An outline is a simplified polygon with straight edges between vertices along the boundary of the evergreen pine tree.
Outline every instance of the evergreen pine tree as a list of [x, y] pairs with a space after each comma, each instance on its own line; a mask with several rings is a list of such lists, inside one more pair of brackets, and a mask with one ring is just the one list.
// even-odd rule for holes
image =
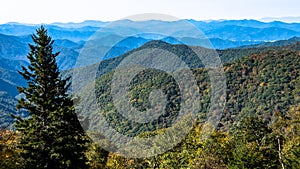
[[37, 169], [78, 169], [86, 168], [86, 158], [84, 154], [87, 148], [88, 139], [77, 118], [73, 104], [72, 97], [68, 95], [67, 90], [70, 85], [70, 78], [62, 79], [56, 61], [56, 57], [60, 53], [53, 53], [53, 44], [54, 42], [48, 34], [45, 28], [41, 26], [32, 37], [34, 45], [29, 45], [30, 51], [27, 56], [31, 64], [27, 68], [23, 67], [19, 72], [27, 82], [28, 87], [18, 87], [18, 91], [26, 96], [18, 101], [18, 109], [24, 109], [29, 112], [30, 116], [26, 119], [21, 119], [20, 117], [16, 117], [15, 127], [21, 134], [20, 142], [17, 146], [21, 149], [21, 154], [25, 164], [22, 164], [24, 168]]

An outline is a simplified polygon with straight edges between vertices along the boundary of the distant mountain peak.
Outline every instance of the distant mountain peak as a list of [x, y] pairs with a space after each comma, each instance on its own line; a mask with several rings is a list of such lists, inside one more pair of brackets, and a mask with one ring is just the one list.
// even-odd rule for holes
[[260, 21], [267, 22], [271, 22], [278, 21], [288, 23], [300, 23], [300, 16], [294, 17], [296, 16], [292, 16], [288, 17], [267, 17], [259, 19]]

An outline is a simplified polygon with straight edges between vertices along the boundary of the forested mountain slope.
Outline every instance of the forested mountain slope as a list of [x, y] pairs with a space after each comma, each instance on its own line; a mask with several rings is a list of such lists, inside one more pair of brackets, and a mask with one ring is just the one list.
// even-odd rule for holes
[[[224, 64], [224, 68], [226, 77], [227, 97], [222, 119], [218, 128], [228, 129], [241, 118], [250, 114], [256, 114], [267, 121], [271, 121], [273, 114], [277, 112], [283, 113], [289, 110], [291, 106], [295, 106], [299, 102], [300, 58], [300, 51], [287, 49], [299, 46], [299, 43], [292, 46], [279, 48], [267, 48], [249, 52], [247, 48], [245, 53], [250, 53], [249, 55]], [[125, 55], [108, 62], [100, 64], [99, 78], [97, 81], [95, 89], [85, 88], [86, 93], [95, 91], [98, 98], [98, 102], [101, 106], [102, 112], [115, 127], [122, 132], [135, 135], [146, 131], [169, 126], [178, 113], [180, 106], [179, 88], [171, 76], [159, 70], [150, 69], [139, 73], [131, 82], [130, 90], [131, 102], [134, 107], [140, 110], [146, 110], [150, 105], [148, 98], [152, 89], [160, 88], [166, 93], [169, 102], [166, 111], [167, 113], [161, 116], [158, 120], [146, 125], [131, 124], [118, 114], [112, 102], [111, 89], [111, 79], [113, 75], [116, 64], [121, 61]], [[194, 65], [194, 63], [200, 63], [192, 56], [183, 58], [192, 68], [200, 89], [201, 101], [201, 107], [199, 110], [199, 118], [204, 120], [210, 105], [210, 79], [205, 68], [200, 65]], [[162, 48], [170, 51], [173, 49], [167, 44], [163, 43]], [[143, 49], [161, 42], [153, 42], [142, 47]], [[224, 52], [222, 58], [227, 59], [225, 56], [229, 56], [228, 51], [219, 51]], [[86, 105], [91, 106], [88, 100], [82, 100]], [[188, 53], [187, 48], [181, 47], [186, 50], [177, 50]], [[181, 49], [177, 45], [175, 49]], [[229, 52], [236, 52], [234, 49]]]

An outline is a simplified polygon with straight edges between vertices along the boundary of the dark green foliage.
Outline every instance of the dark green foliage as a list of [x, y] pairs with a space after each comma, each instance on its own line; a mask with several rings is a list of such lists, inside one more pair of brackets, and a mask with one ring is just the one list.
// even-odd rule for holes
[[299, 78], [300, 78], [299, 69], [300, 58], [298, 52], [284, 51], [270, 51], [259, 54], [255, 54], [250, 57], [235, 61], [235, 63], [226, 65], [227, 87], [228, 88], [227, 97], [228, 97], [223, 122], [237, 120], [251, 114], [257, 114], [261, 118], [269, 122], [271, 119], [274, 113], [278, 112], [283, 113], [287, 112], [291, 106], [295, 105], [299, 102], [296, 100], [297, 96], [296, 92]]
[[26, 98], [21, 98], [18, 103], [18, 109], [24, 109], [29, 112], [29, 117], [25, 119], [21, 119], [20, 117], [16, 117], [15, 127], [22, 134], [18, 146], [24, 159], [24, 163], [22, 167], [29, 169], [63, 169], [86, 168], [86, 158], [84, 154], [86, 150], [87, 139], [75, 113], [72, 98], [67, 93], [69, 78], [63, 80], [60, 75], [56, 62], [56, 57], [60, 53], [53, 53], [52, 48], [53, 42], [47, 34], [47, 31], [42, 25], [32, 37], [34, 45], [30, 45], [30, 51], [27, 56], [31, 64], [27, 68], [23, 67], [23, 70], [19, 72], [27, 82], [28, 87], [19, 87], [19, 92], [24, 94]]
[[[179, 103], [180, 101], [180, 97], [178, 92], [179, 88], [176, 84], [174, 79], [170, 76], [160, 71], [151, 69], [146, 70], [141, 72], [131, 81], [131, 85], [129, 97], [133, 107], [140, 111], [145, 111], [150, 108], [150, 103], [148, 98], [152, 90], [157, 89], [161, 89], [166, 94], [168, 102], [165, 109], [167, 111], [157, 119], [149, 123], [141, 124], [143, 123], [134, 123], [127, 119], [117, 112], [115, 107], [112, 103], [112, 97], [110, 93], [111, 87], [111, 80], [100, 79], [96, 85], [96, 93], [98, 97], [98, 103], [101, 104], [101, 109], [107, 121], [120, 132], [131, 136], [135, 136], [144, 132], [149, 131], [170, 127], [179, 111], [180, 107]], [[110, 79], [113, 75], [111, 73], [105, 76]]]

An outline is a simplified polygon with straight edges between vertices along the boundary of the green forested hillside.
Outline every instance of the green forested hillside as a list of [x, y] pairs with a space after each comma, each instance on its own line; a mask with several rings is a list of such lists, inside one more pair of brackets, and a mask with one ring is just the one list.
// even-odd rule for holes
[[[247, 49], [243, 51], [249, 55], [241, 58], [241, 53], [236, 55], [238, 59], [224, 64], [227, 88], [227, 95], [225, 108], [220, 122], [216, 130], [207, 141], [201, 143], [200, 138], [202, 125], [206, 118], [210, 104], [210, 80], [206, 69], [195, 66], [192, 72], [196, 78], [200, 91], [201, 101], [198, 118], [193, 130], [178, 146], [167, 152], [152, 158], [138, 159], [126, 159], [113, 154], [109, 156], [107, 165], [113, 168], [150, 168], [156, 166], [153, 168], [280, 168], [282, 164], [291, 168], [299, 165], [297, 159], [299, 155], [299, 144], [297, 135], [288, 132], [292, 127], [298, 134], [300, 122], [296, 121], [291, 128], [289, 121], [294, 115], [288, 112], [297, 110], [300, 100], [300, 62], [299, 43], [290, 46], [274, 48]], [[174, 79], [169, 75], [156, 69], [148, 69], [139, 73], [130, 83], [130, 101], [133, 107], [143, 112], [150, 107], [149, 95], [152, 90], [160, 88], [167, 96], [166, 112], [153, 121], [143, 124], [130, 121], [117, 112], [111, 97], [111, 79], [114, 72], [110, 72], [103, 75], [97, 80], [95, 89], [86, 88], [82, 91], [88, 93], [92, 90], [96, 92], [101, 112], [112, 127], [121, 133], [130, 136], [151, 136], [151, 130], [155, 133], [163, 132], [164, 128], [170, 127], [176, 118], [180, 109], [180, 90]], [[219, 51], [223, 60], [233, 52], [237, 52], [242, 49], [235, 49], [224, 51]], [[86, 100], [82, 100], [86, 107], [94, 104]], [[279, 158], [278, 152], [284, 157]]]
[[0, 92], [0, 126], [1, 130], [4, 129], [12, 129], [13, 127], [13, 119], [10, 114], [19, 115], [23, 117], [27, 117], [28, 115], [29, 114], [23, 111], [18, 111], [16, 108], [17, 100], [13, 97], [5, 92], [1, 91]]
[[[278, 50], [265, 48], [256, 52], [252, 51], [244, 53], [253, 53], [246, 57], [238, 59], [232, 62], [225, 63], [224, 67], [227, 83], [227, 99], [223, 117], [224, 123], [234, 122], [236, 118], [241, 117], [245, 114], [251, 114], [255, 113], [264, 117], [269, 120], [274, 112], [286, 112], [292, 105], [296, 105], [299, 101], [299, 91], [300, 57], [299, 52], [295, 50], [277, 49]], [[174, 80], [171, 76], [159, 70], [150, 69], [139, 73], [131, 82], [131, 99], [133, 106], [141, 110], [149, 109], [149, 103], [148, 98], [149, 94], [153, 89], [162, 88], [165, 93], [175, 98], [179, 97], [179, 89]], [[98, 81], [97, 81], [95, 90], [97, 94], [99, 101], [104, 108], [106, 110], [114, 110], [113, 104], [108, 104], [112, 101], [110, 97], [111, 87], [110, 81], [114, 71], [110, 72], [117, 64], [112, 63], [121, 61], [123, 56], [112, 60], [109, 64], [101, 63], [100, 68], [110, 73], [100, 75], [107, 72], [100, 72]], [[206, 112], [209, 102], [209, 98], [210, 84], [207, 70], [199, 65], [191, 65], [195, 77], [199, 85], [200, 91], [205, 104], [201, 112]], [[228, 59], [229, 53], [238, 51], [232, 50], [223, 52], [221, 57]], [[192, 57], [185, 57], [191, 63], [200, 63]], [[105, 107], [109, 105], [113, 107]], [[182, 51], [185, 52], [184, 48]]]
[[[242, 117], [242, 114], [256, 113], [270, 120], [271, 117], [274, 112], [286, 112], [291, 105], [296, 105], [297, 101], [298, 89], [299, 91], [300, 57], [299, 52], [283, 50], [270, 50], [262, 53], [254, 54], [224, 65], [225, 72], [227, 79], [227, 94], [226, 107], [224, 113], [223, 123], [233, 122], [238, 117]], [[141, 109], [149, 107], [148, 97], [151, 90], [155, 88], [162, 88], [167, 94], [169, 90], [176, 90], [175, 95], [172, 97], [178, 96], [178, 88], [172, 78], [166, 74], [157, 70], [150, 70], [140, 73], [132, 82], [132, 104]], [[113, 107], [108, 108], [107, 105], [114, 105], [107, 102], [111, 102], [110, 93], [110, 79], [113, 73], [113, 71], [99, 78], [96, 88], [96, 94], [97, 92], [100, 104], [104, 105], [106, 110], [113, 110]], [[201, 68], [194, 69], [194, 74], [199, 84], [205, 104], [209, 104], [209, 78], [205, 69]], [[207, 106], [201, 109], [201, 112], [206, 112]], [[142, 94], [138, 92], [143, 91]], [[117, 118], [111, 118], [115, 120]]]
[[[255, 113], [270, 120], [271, 116], [276, 112], [281, 112], [283, 114], [289, 110], [290, 106], [296, 105], [299, 101], [299, 93], [300, 85], [299, 81], [300, 69], [299, 62], [300, 64], [300, 57], [299, 52], [280, 50], [278, 51], [269, 51], [249, 56], [236, 61], [234, 63], [225, 65], [225, 70], [227, 78], [227, 91], [228, 89], [227, 98], [227, 105], [225, 110], [225, 114], [234, 116], [237, 115], [242, 117], [245, 114], [251, 114]], [[227, 116], [226, 119], [231, 120]]]

